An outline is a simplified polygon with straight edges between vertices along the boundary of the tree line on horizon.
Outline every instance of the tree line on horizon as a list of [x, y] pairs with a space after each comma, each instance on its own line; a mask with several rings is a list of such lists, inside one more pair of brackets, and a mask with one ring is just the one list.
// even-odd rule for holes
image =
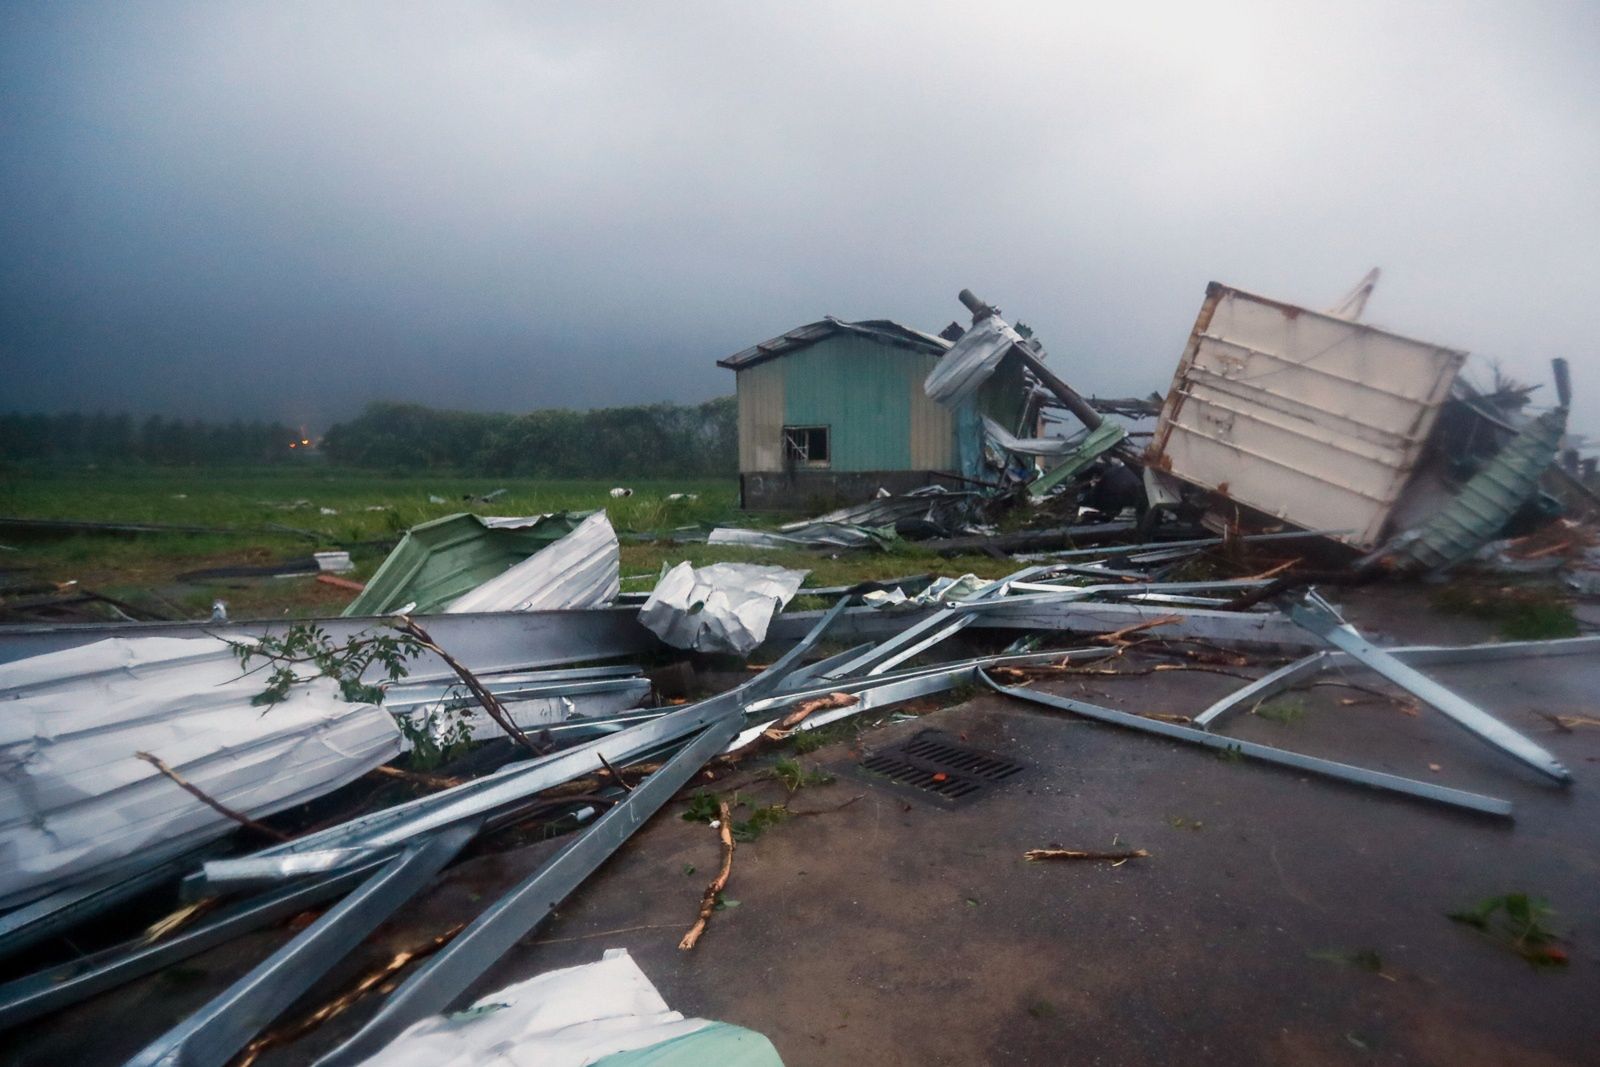
[[[458, 470], [492, 474], [571, 478], [657, 475], [667, 477], [726, 476], [737, 471], [737, 407], [733, 396], [694, 405], [659, 404], [587, 410], [548, 409], [520, 415], [439, 410], [415, 403], [374, 402], [357, 417], [329, 428], [316, 449], [335, 465], [402, 473], [417, 470]], [[153, 416], [139, 420], [127, 413], [0, 414], [0, 461], [16, 461], [203, 466], [285, 463], [310, 457], [298, 431], [278, 422], [210, 422]]]
[[708, 477], [733, 475], [737, 470], [737, 404], [732, 396], [693, 405], [658, 404], [586, 410], [548, 409], [520, 415], [437, 410], [422, 405], [385, 402], [369, 404], [358, 418], [331, 427], [320, 445], [330, 461], [338, 465], [392, 470], [451, 469], [497, 474], [563, 478], [631, 476]]
[[247, 421], [212, 422], [152, 416], [138, 420], [126, 413], [0, 413], [0, 460], [119, 464], [184, 465], [254, 464], [284, 462], [293, 458], [302, 438], [299, 432], [281, 422]]

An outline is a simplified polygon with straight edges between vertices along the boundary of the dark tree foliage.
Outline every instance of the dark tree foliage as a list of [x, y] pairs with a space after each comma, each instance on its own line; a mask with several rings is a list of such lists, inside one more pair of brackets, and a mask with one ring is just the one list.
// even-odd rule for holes
[[297, 431], [280, 423], [250, 422], [209, 423], [152, 416], [138, 423], [128, 414], [76, 413], [57, 414], [0, 413], [0, 461], [40, 460], [44, 461], [114, 463], [137, 462], [164, 465], [215, 465], [276, 463], [294, 458], [290, 443], [300, 440]]
[[493, 474], [564, 478], [723, 476], [737, 470], [737, 410], [734, 398], [727, 397], [692, 406], [663, 404], [582, 411], [551, 409], [522, 415], [484, 414], [435, 410], [417, 404], [373, 403], [357, 418], [330, 428], [321, 446], [333, 463], [349, 466], [406, 470], [426, 468], [467, 470]]

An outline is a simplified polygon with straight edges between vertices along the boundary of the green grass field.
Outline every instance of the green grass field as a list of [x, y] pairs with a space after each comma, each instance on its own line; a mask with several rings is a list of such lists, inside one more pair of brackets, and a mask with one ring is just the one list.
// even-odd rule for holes
[[[0, 516], [233, 528], [231, 533], [48, 536], [0, 531], [0, 565], [7, 581], [69, 582], [170, 615], [204, 616], [214, 598], [225, 599], [233, 618], [335, 614], [354, 594], [305, 577], [179, 581], [176, 576], [188, 571], [238, 564], [263, 564], [302, 557], [319, 548], [349, 548], [358, 570], [347, 577], [360, 581], [374, 571], [388, 550], [377, 542], [392, 541], [412, 525], [464, 510], [490, 516], [604, 508], [622, 537], [624, 590], [648, 590], [663, 564], [688, 560], [698, 565], [721, 560], [777, 564], [812, 571], [808, 585], [825, 586], [928, 572], [998, 576], [1012, 568], [986, 556], [943, 559], [904, 543], [887, 552], [771, 551], [670, 542], [674, 528], [720, 524], [772, 526], [778, 519], [740, 513], [735, 481], [561, 481], [437, 474], [399, 476], [307, 466], [246, 469], [98, 468], [9, 468], [0, 473]], [[487, 505], [466, 500], [503, 487], [507, 492]], [[618, 483], [635, 490], [632, 497], [612, 499], [607, 491]], [[696, 494], [698, 500], [667, 500], [672, 493]], [[628, 534], [658, 535], [644, 541]]]

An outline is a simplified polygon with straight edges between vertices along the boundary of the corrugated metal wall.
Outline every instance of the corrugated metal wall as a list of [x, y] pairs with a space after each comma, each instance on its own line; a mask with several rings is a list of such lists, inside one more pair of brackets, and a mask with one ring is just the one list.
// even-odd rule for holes
[[928, 398], [923, 388], [923, 382], [936, 364], [939, 357], [932, 354], [899, 353], [906, 377], [906, 388], [910, 397], [910, 433], [911, 467], [917, 470], [953, 471], [957, 470], [955, 439], [955, 420], [951, 409]]
[[830, 427], [831, 468], [838, 471], [911, 470], [909, 395], [902, 361], [909, 353], [854, 335], [836, 335], [775, 361], [784, 371], [785, 425]]
[[767, 361], [736, 372], [738, 410], [739, 466], [741, 472], [778, 471], [783, 470], [782, 437], [785, 399], [783, 359]]
[[829, 426], [833, 469], [839, 471], [956, 470], [955, 420], [951, 410], [928, 399], [921, 386], [938, 357], [881, 344], [863, 336], [835, 335], [806, 348], [737, 372], [740, 471], [745, 472], [783, 471], [782, 426]]

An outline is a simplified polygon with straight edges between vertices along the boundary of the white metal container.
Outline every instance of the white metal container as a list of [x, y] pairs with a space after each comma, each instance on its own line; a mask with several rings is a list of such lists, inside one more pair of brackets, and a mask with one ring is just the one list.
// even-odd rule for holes
[[1377, 545], [1467, 353], [1406, 338], [1362, 324], [1261, 297], [1212, 282], [1185, 349], [1146, 458], [1150, 466], [1302, 528], [1346, 531], [1336, 538], [1362, 550]]

